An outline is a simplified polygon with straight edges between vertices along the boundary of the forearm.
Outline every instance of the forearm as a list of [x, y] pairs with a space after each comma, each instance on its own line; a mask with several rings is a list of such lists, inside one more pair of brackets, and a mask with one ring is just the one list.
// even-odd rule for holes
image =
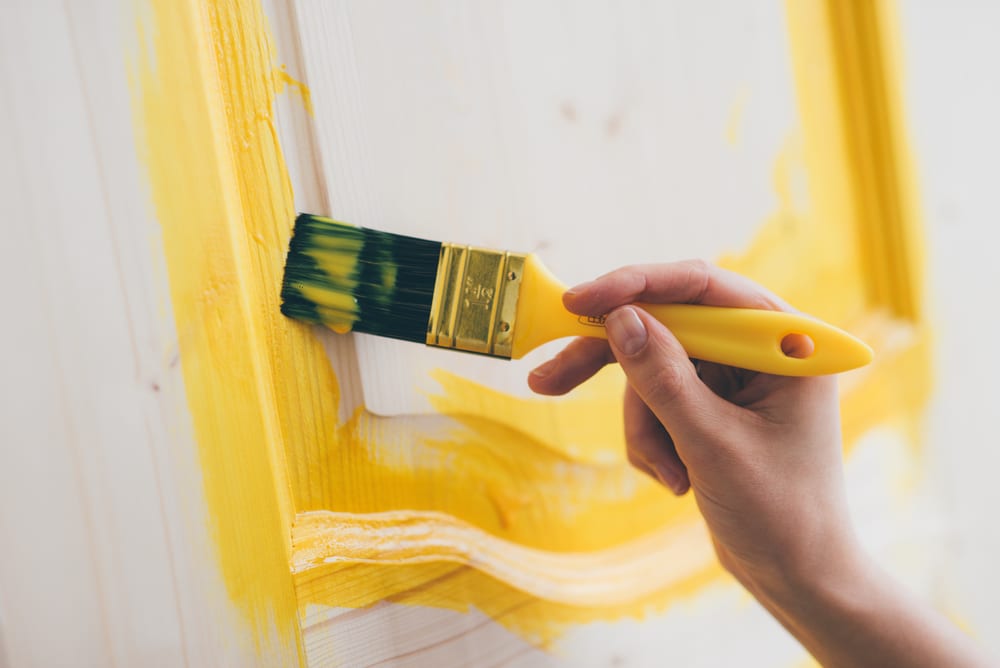
[[880, 569], [861, 550], [851, 550], [818, 579], [797, 575], [754, 591], [758, 598], [822, 665], [828, 667], [873, 667], [894, 666], [905, 668], [950, 666], [959, 668], [994, 665], [969, 638]]

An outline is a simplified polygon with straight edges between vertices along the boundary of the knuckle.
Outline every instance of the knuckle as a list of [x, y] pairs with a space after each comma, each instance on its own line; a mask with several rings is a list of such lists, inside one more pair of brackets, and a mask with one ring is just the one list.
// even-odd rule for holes
[[715, 269], [713, 265], [704, 259], [700, 258], [684, 261], [687, 271], [687, 282], [691, 289], [693, 295], [692, 302], [697, 303], [702, 302], [710, 287], [712, 274]]
[[709, 273], [713, 269], [714, 265], [703, 258], [693, 258], [683, 261], [683, 262], [688, 268], [694, 276], [703, 276]]
[[610, 274], [624, 287], [629, 295], [640, 295], [646, 288], [648, 278], [645, 270], [642, 265], [633, 264], [624, 266], [614, 271]]

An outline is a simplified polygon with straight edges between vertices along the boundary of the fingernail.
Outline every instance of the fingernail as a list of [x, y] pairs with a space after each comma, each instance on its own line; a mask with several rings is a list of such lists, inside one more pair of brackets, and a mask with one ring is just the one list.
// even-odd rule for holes
[[566, 293], [568, 295], [574, 296], [586, 290], [594, 281], [586, 281], [588, 282], [581, 283], [567, 290]]
[[670, 467], [659, 465], [654, 467], [657, 475], [662, 484], [666, 486], [677, 495], [682, 495], [687, 489], [687, 484], [683, 477], [677, 471]]
[[539, 378], [543, 378], [549, 375], [556, 369], [558, 362], [558, 358], [554, 358], [536, 367], [529, 374]]
[[613, 311], [607, 318], [605, 324], [608, 336], [612, 343], [625, 355], [631, 356], [642, 350], [646, 344], [647, 338], [647, 333], [644, 325], [633, 308], [625, 307]]

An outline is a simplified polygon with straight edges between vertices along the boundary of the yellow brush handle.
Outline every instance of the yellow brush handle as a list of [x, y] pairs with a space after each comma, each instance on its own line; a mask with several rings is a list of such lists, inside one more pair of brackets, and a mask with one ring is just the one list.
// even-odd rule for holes
[[[833, 374], [866, 365], [874, 358], [871, 348], [854, 336], [821, 321], [803, 315], [775, 311], [682, 304], [655, 305], [637, 304], [669, 328], [692, 358], [778, 375], [805, 376]], [[603, 319], [580, 317], [566, 311], [560, 299], [566, 288], [533, 256], [527, 257], [518, 303], [512, 355], [515, 360], [543, 343], [567, 336], [583, 336], [606, 338]], [[790, 334], [804, 334], [814, 342], [814, 352], [806, 358], [791, 358], [782, 352], [782, 340]]]

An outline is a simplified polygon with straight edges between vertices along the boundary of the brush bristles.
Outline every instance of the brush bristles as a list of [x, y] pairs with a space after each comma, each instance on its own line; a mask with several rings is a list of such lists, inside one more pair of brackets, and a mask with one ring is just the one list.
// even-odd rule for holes
[[351, 330], [411, 341], [425, 342], [441, 247], [440, 243], [353, 226], [310, 214], [300, 214], [296, 220], [284, 274], [281, 311], [286, 315], [298, 319], [328, 325], [339, 331]]

